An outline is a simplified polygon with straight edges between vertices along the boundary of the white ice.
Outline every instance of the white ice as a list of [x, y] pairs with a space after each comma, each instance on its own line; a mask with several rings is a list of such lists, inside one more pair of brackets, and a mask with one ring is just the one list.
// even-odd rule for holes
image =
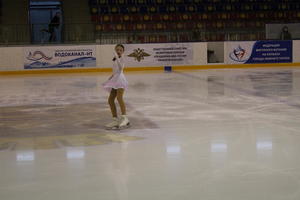
[[[128, 115], [132, 122], [132, 128], [124, 131], [111, 133], [140, 137], [144, 139], [132, 141], [114, 142], [108, 144], [91, 146], [62, 147], [53, 149], [0, 150], [0, 200], [7, 200], [169, 200], [300, 200], [300, 68], [261, 68], [251, 69], [230, 69], [181, 71], [168, 73], [160, 72], [137, 72], [125, 73], [129, 83], [129, 89], [126, 93], [125, 100], [128, 106]], [[25, 108], [31, 105], [47, 105], [54, 106], [95, 104], [100, 103], [103, 107], [94, 109], [103, 109], [107, 115], [101, 122], [107, 123], [110, 116], [106, 101], [108, 94], [100, 87], [110, 74], [88, 73], [84, 74], [71, 74], [12, 76], [0, 76], [0, 117], [5, 118], [2, 110], [12, 107], [23, 106], [22, 110], [48, 112], [47, 108]], [[5, 126], [8, 121], [0, 121], [0, 125]], [[145, 121], [150, 122], [141, 125]]]

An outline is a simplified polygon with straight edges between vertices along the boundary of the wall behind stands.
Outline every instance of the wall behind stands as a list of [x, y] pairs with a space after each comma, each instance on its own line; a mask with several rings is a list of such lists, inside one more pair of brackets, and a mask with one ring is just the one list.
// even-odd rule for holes
[[[154, 49], [153, 46], [162, 47], [167, 49], [171, 44], [172, 48], [174, 47], [186, 47], [185, 54], [189, 55], [183, 61], [187, 63], [179, 63], [181, 62], [170, 64], [170, 65], [174, 66], [178, 65], [182, 67], [197, 66], [207, 68], [213, 63], [208, 63], [207, 54], [208, 44], [204, 42], [200, 43], [162, 44], [150, 44], [126, 45], [127, 50], [128, 50], [127, 54], [139, 48], [144, 48], [147, 50], [146, 53]], [[6, 72], [8, 71], [17, 72], [37, 70], [45, 70], [43, 69], [24, 69], [24, 49], [28, 47], [0, 47], [0, 72]], [[96, 72], [98, 68], [99, 69], [107, 69], [112, 67], [112, 60], [114, 49], [114, 45], [89, 45], [95, 47], [96, 66], [92, 67]], [[165, 65], [163, 65], [156, 61], [148, 61], [147, 64], [142, 64], [141, 65], [142, 61], [136, 64], [132, 64], [135, 57], [130, 57], [131, 60], [129, 64], [127, 62], [127, 67], [132, 67], [137, 68], [142, 67], [142, 69], [146, 69], [148, 67], [161, 67]], [[293, 63], [300, 63], [300, 41], [293, 41]], [[232, 49], [229, 48], [231, 44], [235, 44], [238, 42], [225, 42], [224, 49], [224, 53], [225, 61], [223, 64], [225, 68], [229, 64], [242, 64], [240, 63], [233, 63], [228, 61], [227, 57]], [[75, 68], [53, 68], [49, 70], [70, 70], [70, 72]], [[148, 59], [147, 54], [143, 59], [144, 62]], [[62, 47], [70, 47], [74, 48], [78, 47], [73, 45], [68, 46]], [[80, 67], [76, 67], [84, 70], [89, 68]], [[31, 48], [40, 48], [37, 46], [31, 46]], [[161, 53], [167, 53], [165, 52], [158, 52]]]

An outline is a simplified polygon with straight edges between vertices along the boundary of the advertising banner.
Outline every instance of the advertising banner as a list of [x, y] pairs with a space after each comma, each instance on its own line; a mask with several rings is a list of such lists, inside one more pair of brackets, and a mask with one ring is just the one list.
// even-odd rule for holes
[[156, 44], [131, 44], [125, 45], [125, 53], [126, 65], [131, 66], [157, 66], [176, 65], [180, 65], [193, 64], [193, 44], [189, 43], [160, 43]]
[[96, 67], [96, 50], [95, 46], [92, 45], [88, 46], [59, 46], [37, 47], [25, 47], [23, 52], [24, 58], [24, 69], [38, 69], [61, 68], [69, 68], [92, 67]]
[[225, 62], [228, 64], [243, 64], [266, 63], [289, 63], [293, 62], [293, 45], [292, 41], [289, 40], [285, 41], [263, 41], [241, 42], [225, 42]]

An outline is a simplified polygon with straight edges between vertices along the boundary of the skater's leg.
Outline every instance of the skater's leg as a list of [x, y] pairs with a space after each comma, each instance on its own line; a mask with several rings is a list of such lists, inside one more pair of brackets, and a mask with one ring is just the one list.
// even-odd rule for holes
[[117, 88], [117, 100], [120, 106], [120, 108], [122, 115], [126, 115], [126, 106], [124, 100], [123, 101], [124, 90], [123, 88], [119, 88], [118, 90]]
[[121, 116], [119, 127], [120, 128], [128, 127], [130, 123], [129, 120], [126, 115], [126, 108], [123, 98], [124, 93], [124, 89], [118, 89], [117, 92], [117, 99], [119, 103], [122, 115]]
[[117, 117], [117, 111], [115, 103], [115, 99], [117, 95], [117, 91], [115, 89], [111, 89], [111, 91], [108, 99], [108, 103], [110, 106], [111, 111], [113, 118], [112, 117], [112, 122], [111, 122], [105, 126], [107, 130], [108, 129], [115, 129], [119, 127], [119, 119]]
[[108, 99], [108, 103], [110, 106], [111, 112], [113, 117], [117, 117], [117, 111], [115, 103], [115, 99], [117, 96], [117, 90], [115, 89], [111, 89], [111, 91]]

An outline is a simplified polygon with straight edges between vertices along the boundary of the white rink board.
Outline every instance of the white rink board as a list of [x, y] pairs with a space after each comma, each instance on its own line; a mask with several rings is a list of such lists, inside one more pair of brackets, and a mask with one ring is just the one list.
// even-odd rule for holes
[[[21, 71], [25, 70], [23, 60], [23, 52], [25, 47], [0, 47], [0, 71]], [[96, 51], [96, 68], [112, 68], [112, 59], [114, 55], [114, 49], [115, 45], [95, 45]], [[192, 56], [191, 54], [192, 61], [187, 63], [177, 65], [187, 66], [198, 65], [211, 65], [207, 63], [207, 42], [202, 42], [200, 43], [188, 43], [192, 48]], [[293, 63], [300, 63], [300, 41], [293, 41]], [[241, 64], [239, 63], [232, 63], [229, 59], [227, 54], [229, 46], [225, 41], [224, 48], [224, 64]], [[149, 64], [145, 65], [131, 65], [128, 62], [127, 67], [157, 67], [165, 65], [155, 65], [158, 63], [153, 63], [153, 65]], [[65, 45], [68, 46], [76, 47], [76, 45]], [[26, 71], [35, 70], [33, 69], [27, 69]], [[60, 70], [58, 69], [47, 69], [50, 70]], [[158, 46], [162, 44], [154, 44]], [[137, 46], [143, 46], [138, 44]], [[171, 66], [175, 66], [173, 63]], [[163, 44], [165, 46], [168, 44]], [[83, 44], [79, 46], [84, 46]], [[131, 46], [134, 44], [130, 44]], [[72, 69], [76, 69], [75, 67]]]
[[114, 49], [115, 45], [96, 45], [96, 57], [97, 67], [102, 68], [111, 68], [113, 63], [112, 61]]
[[19, 71], [23, 70], [23, 48], [21, 47], [1, 47], [0, 50], [0, 71]]
[[300, 40], [294, 40], [293, 43], [293, 62], [296, 63], [300, 63]]
[[209, 64], [207, 62], [207, 44], [206, 42], [204, 43], [194, 43], [193, 48], [193, 64], [191, 65], [205, 65]]

